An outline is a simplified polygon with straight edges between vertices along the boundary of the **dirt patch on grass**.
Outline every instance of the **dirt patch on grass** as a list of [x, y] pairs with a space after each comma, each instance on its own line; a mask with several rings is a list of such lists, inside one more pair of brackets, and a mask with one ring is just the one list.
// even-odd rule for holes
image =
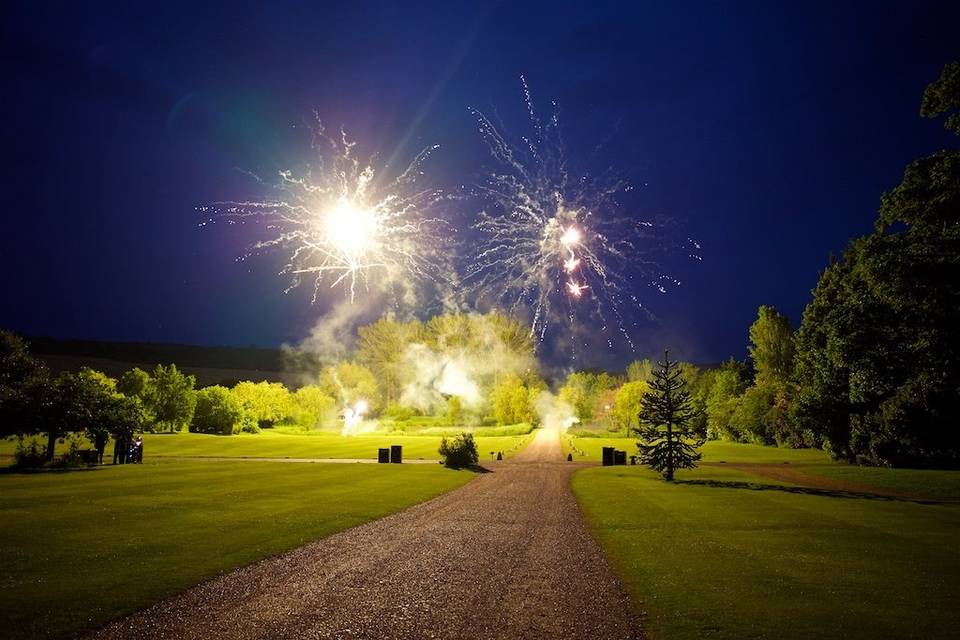
[[809, 465], [772, 464], [760, 463], [736, 463], [704, 462], [701, 466], [708, 467], [715, 466], [735, 469], [758, 476], [798, 486], [853, 495], [872, 496], [924, 502], [943, 502], [928, 495], [892, 490], [864, 483], [852, 482], [818, 475], [806, 469]]

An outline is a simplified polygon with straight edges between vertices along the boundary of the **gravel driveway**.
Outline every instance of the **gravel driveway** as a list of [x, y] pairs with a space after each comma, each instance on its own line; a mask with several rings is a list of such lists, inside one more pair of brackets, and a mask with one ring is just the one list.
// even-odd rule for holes
[[214, 579], [91, 635], [96, 638], [517, 638], [642, 638], [638, 617], [633, 614], [626, 595], [587, 530], [568, 483], [575, 464], [562, 462], [558, 436], [542, 430], [528, 447], [508, 462], [487, 464], [490, 471], [457, 490], [384, 519], [355, 528]]

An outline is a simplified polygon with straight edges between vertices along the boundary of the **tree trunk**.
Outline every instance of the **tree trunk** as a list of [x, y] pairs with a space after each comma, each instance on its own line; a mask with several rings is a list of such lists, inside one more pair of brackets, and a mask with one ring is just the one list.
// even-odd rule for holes
[[56, 433], [52, 432], [48, 432], [48, 436], [46, 453], [46, 457], [48, 461], [52, 461], [54, 456], [54, 452], [56, 440]]
[[667, 481], [673, 481], [674, 475], [674, 447], [672, 427], [671, 423], [667, 421], [667, 467], [664, 476]]

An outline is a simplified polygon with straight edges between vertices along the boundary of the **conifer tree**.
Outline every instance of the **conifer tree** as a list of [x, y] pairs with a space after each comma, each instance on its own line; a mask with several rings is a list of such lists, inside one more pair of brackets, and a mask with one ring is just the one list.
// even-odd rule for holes
[[663, 361], [658, 363], [648, 383], [649, 391], [643, 396], [638, 420], [639, 426], [633, 428], [634, 433], [641, 439], [637, 444], [641, 462], [660, 472], [667, 481], [673, 481], [675, 469], [695, 468], [701, 455], [697, 450], [705, 441], [705, 434], [697, 431], [695, 419], [699, 413], [692, 403], [686, 381], [678, 364], [669, 359], [669, 353], [665, 349]]

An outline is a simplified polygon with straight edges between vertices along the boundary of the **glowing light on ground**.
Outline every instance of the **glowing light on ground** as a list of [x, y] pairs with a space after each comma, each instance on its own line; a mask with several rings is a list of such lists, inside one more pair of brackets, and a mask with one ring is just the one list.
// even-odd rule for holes
[[364, 400], [359, 400], [351, 407], [347, 406], [344, 410], [344, 423], [341, 432], [341, 436], [346, 436], [357, 435], [363, 432], [364, 417], [369, 411], [369, 404]]

